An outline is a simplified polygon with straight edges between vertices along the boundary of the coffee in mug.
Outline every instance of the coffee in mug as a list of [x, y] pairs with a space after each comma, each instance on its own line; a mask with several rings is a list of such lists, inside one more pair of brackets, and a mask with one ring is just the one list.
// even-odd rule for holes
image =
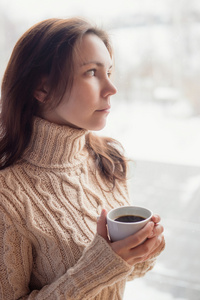
[[122, 215], [124, 216], [120, 216], [115, 219], [115, 221], [120, 222], [130, 223], [135, 222], [139, 222], [145, 220], [145, 218], [141, 216], [135, 215]]

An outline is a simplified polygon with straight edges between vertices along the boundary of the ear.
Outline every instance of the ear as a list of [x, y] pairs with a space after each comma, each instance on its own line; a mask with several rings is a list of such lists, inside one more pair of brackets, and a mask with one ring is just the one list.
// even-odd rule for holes
[[38, 101], [43, 102], [45, 101], [47, 93], [48, 93], [47, 81], [47, 77], [43, 77], [41, 80], [41, 81], [38, 86], [34, 92], [34, 96]]

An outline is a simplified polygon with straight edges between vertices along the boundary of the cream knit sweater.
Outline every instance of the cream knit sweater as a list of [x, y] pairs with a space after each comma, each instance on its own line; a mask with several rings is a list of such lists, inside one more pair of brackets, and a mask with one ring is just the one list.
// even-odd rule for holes
[[39, 118], [35, 118], [34, 125], [34, 130], [31, 141], [22, 158], [18, 163], [0, 172], [0, 300], [25, 299], [52, 300], [59, 299], [66, 299], [81, 300], [85, 299], [108, 300], [115, 300], [122, 299], [126, 280], [132, 278], [143, 276], [154, 265], [154, 259], [138, 264], [133, 268], [115, 254], [105, 240], [96, 233], [96, 220], [103, 207], [109, 210], [115, 207], [128, 204], [128, 195], [126, 186], [118, 183], [113, 192], [108, 191], [107, 182], [101, 179], [85, 146], [85, 136], [88, 131], [75, 129], [65, 126], [60, 126], [50, 123]]

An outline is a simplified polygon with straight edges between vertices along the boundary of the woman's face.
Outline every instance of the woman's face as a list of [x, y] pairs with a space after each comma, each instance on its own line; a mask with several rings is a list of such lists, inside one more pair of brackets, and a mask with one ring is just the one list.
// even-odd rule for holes
[[71, 92], [66, 91], [62, 100], [58, 106], [51, 110], [47, 110], [43, 111], [41, 116], [48, 121], [61, 125], [69, 125], [74, 127], [87, 129], [90, 130], [100, 130], [105, 126], [107, 117], [110, 111], [111, 106], [110, 101], [111, 96], [116, 93], [116, 89], [110, 79], [112, 64], [112, 60], [106, 47], [102, 40], [94, 34], [86, 34], [81, 42], [80, 53], [75, 59], [74, 72], [74, 80]]

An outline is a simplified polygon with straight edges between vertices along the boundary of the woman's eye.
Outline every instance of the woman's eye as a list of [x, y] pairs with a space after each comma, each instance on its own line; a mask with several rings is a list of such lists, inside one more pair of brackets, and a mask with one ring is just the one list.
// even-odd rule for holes
[[107, 72], [107, 76], [110, 78], [112, 74], [111, 72]]
[[95, 76], [96, 70], [94, 69], [90, 69], [92, 70], [88, 70], [87, 73], [89, 76]]

